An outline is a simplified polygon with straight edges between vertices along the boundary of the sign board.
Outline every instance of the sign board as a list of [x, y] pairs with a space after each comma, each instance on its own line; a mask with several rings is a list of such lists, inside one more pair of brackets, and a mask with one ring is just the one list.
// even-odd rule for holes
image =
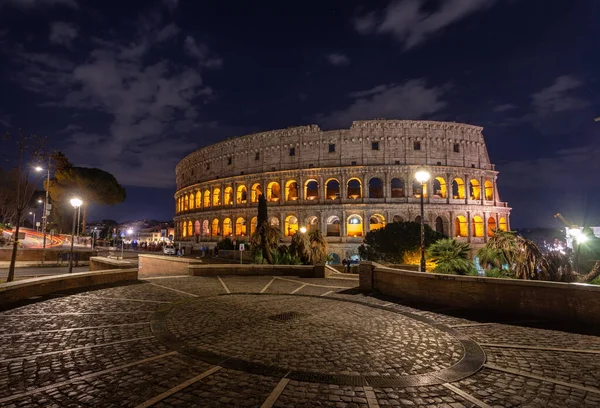
[[240, 244], [239, 247], [239, 251], [244, 251], [245, 249], [245, 244]]
[[40, 221], [36, 222], [36, 227], [38, 227], [42, 224], [39, 222]]
[[167, 237], [167, 230], [165, 229], [161, 229], [161, 237]]
[[127, 235], [126, 234], [123, 230], [120, 234], [120, 237], [123, 238]]

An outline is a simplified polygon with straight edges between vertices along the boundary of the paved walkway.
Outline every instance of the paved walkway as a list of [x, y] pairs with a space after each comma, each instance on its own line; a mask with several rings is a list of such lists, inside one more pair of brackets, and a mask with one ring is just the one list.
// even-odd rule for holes
[[395, 406], [460, 408], [464, 407], [600, 407], [600, 337], [554, 330], [539, 322], [529, 322], [529, 327], [514, 323], [467, 319], [442, 310], [435, 311], [365, 295], [355, 290], [357, 280], [222, 276], [213, 278], [189, 277], [156, 278], [140, 283], [54, 296], [0, 312], [0, 407], [352, 407], [369, 408]]

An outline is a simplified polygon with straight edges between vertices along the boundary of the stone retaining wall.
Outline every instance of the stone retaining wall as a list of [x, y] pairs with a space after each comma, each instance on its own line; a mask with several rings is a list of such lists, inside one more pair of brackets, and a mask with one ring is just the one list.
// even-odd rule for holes
[[310, 265], [268, 265], [246, 264], [242, 265], [234, 264], [227, 265], [221, 264], [206, 264], [204, 265], [190, 265], [189, 270], [191, 275], [196, 276], [236, 275], [255, 276], [263, 275], [270, 276], [287, 276], [310, 277], [319, 277], [321, 278], [326, 276], [326, 269], [324, 265], [318, 265], [314, 266]]
[[138, 268], [140, 277], [161, 276], [167, 276], [190, 275], [189, 266], [203, 263], [198, 259], [182, 258], [174, 256], [143, 254], [138, 254]]
[[132, 281], [136, 281], [138, 276], [137, 269], [134, 268], [130, 269], [126, 269], [75, 273], [51, 276], [22, 280], [8, 283], [0, 284], [0, 305], [4, 305], [28, 299], [35, 296], [39, 296], [60, 291], [118, 282]]
[[136, 268], [138, 265], [134, 262], [132, 263], [131, 261], [115, 259], [106, 257], [90, 257], [90, 271], [110, 270], [115, 269], [123, 269]]
[[516, 314], [554, 320], [575, 321], [590, 324], [600, 324], [600, 287], [595, 285], [577, 284], [477, 277], [415, 272], [387, 268], [373, 262], [361, 262], [359, 280], [361, 289], [367, 291], [377, 291], [383, 294], [410, 300], [439, 304], [444, 306]]
[[[41, 262], [42, 258], [42, 254], [44, 253], [44, 260], [48, 262], [57, 262], [60, 254], [69, 254], [69, 249], [45, 249], [45, 255], [43, 249], [32, 249], [20, 248], [17, 252], [17, 261], [37, 261]], [[89, 249], [85, 250], [81, 250], [75, 249], [74, 252], [74, 260], [78, 256], [78, 261], [89, 261], [90, 257], [97, 254], [97, 251], [93, 251]], [[11, 261], [12, 248], [4, 248], [0, 250], [0, 261]]]

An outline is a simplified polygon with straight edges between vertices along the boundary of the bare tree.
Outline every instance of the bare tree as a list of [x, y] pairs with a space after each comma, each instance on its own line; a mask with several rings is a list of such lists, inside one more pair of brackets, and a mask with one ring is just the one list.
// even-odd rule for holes
[[[9, 173], [13, 173], [12, 182], [8, 181], [8, 185], [13, 185], [12, 196], [12, 204], [7, 204], [8, 207], [12, 207], [14, 214], [11, 218], [14, 222], [15, 226], [13, 234], [13, 244], [11, 260], [7, 279], [8, 283], [14, 280], [16, 259], [19, 242], [19, 229], [21, 221], [25, 214], [25, 210], [29, 205], [35, 190], [37, 182], [30, 182], [30, 174], [34, 164], [41, 162], [44, 158], [45, 153], [44, 148], [44, 140], [36, 136], [26, 136], [20, 129], [18, 133], [15, 137], [8, 133], [3, 138], [3, 142], [6, 146], [6, 150], [9, 151], [16, 148], [14, 160], [15, 168]], [[38, 177], [38, 181], [43, 177]], [[11, 202], [10, 198], [7, 203]]]

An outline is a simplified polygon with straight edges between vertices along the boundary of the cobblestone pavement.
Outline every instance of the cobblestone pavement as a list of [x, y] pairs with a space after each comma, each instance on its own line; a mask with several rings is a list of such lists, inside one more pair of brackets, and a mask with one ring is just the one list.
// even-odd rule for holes
[[357, 280], [280, 277], [160, 277], [132, 284], [48, 296], [0, 312], [0, 407], [296, 407], [369, 408], [395, 406], [452, 408], [469, 407], [600, 407], [600, 336], [594, 333], [578, 334], [541, 322], [521, 322], [487, 316], [470, 317], [460, 312], [366, 295], [356, 290]]

